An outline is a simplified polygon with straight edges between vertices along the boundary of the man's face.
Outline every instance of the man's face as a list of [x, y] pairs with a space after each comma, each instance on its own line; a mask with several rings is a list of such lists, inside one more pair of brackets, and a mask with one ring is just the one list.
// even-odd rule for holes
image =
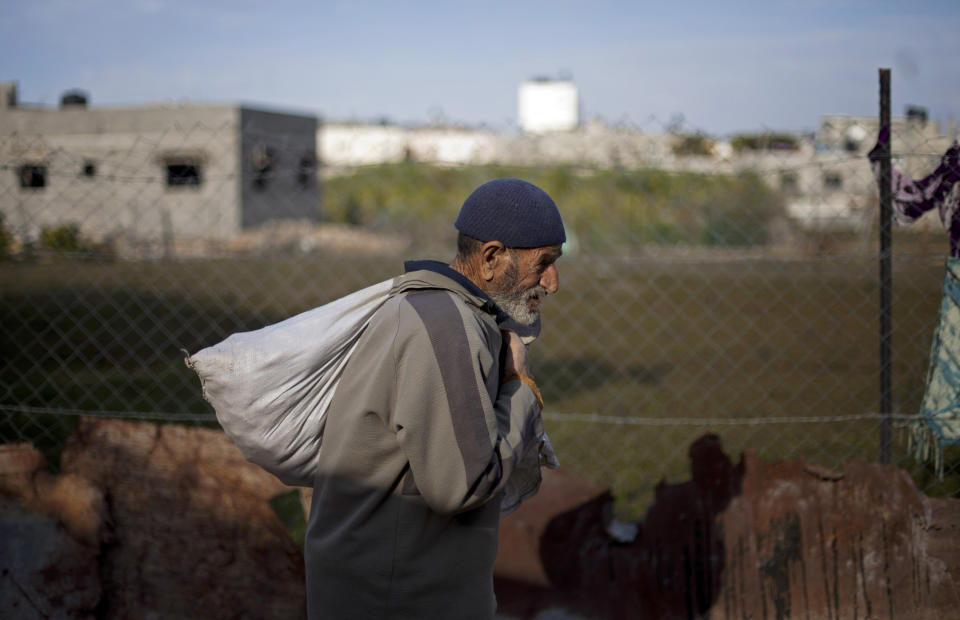
[[559, 287], [559, 278], [555, 263], [562, 253], [560, 245], [528, 249], [509, 249], [509, 261], [507, 267], [493, 283], [489, 292], [491, 297], [503, 311], [507, 313], [514, 321], [523, 325], [533, 324], [539, 315], [541, 301], [548, 294], [556, 293]]

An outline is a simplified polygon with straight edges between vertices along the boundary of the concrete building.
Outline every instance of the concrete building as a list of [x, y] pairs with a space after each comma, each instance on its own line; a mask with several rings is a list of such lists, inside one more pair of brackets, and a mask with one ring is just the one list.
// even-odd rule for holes
[[772, 189], [783, 196], [787, 213], [791, 220], [804, 229], [828, 232], [842, 230], [863, 231], [869, 227], [876, 203], [876, 185], [866, 155], [861, 156], [829, 151], [818, 151], [814, 139], [805, 138], [799, 141], [797, 150], [742, 153], [730, 157], [729, 162], [734, 172], [749, 171], [759, 175]]
[[76, 92], [65, 94], [58, 109], [19, 104], [16, 83], [1, 83], [0, 92], [0, 206], [7, 227], [23, 240], [36, 239], [42, 228], [76, 224], [84, 236], [97, 240], [111, 239], [135, 246], [194, 239], [222, 240], [267, 221], [281, 218], [316, 219], [320, 208], [316, 173], [316, 118], [237, 106], [173, 105], [103, 108], [89, 107], [84, 94]]
[[518, 94], [518, 121], [521, 129], [528, 133], [539, 133], [575, 130], [579, 125], [579, 97], [577, 87], [570, 80], [555, 80], [544, 78], [538, 78], [520, 84]]
[[[956, 127], [952, 122], [944, 134], [938, 122], [928, 120], [926, 109], [910, 106], [903, 117], [891, 118], [892, 156], [897, 167], [910, 176], [919, 176], [929, 172], [956, 137]], [[816, 134], [816, 145], [818, 153], [842, 154], [851, 157], [865, 157], [876, 142], [880, 123], [876, 117], [860, 117], [833, 115], [824, 117]]]
[[[877, 185], [867, 158], [878, 137], [879, 121], [876, 117], [830, 115], [822, 117], [812, 143], [813, 152], [801, 160], [777, 169], [774, 185], [788, 195], [788, 211], [793, 219], [810, 228], [829, 229], [833, 228], [864, 229], [877, 225]], [[909, 106], [904, 116], [891, 118], [892, 153], [894, 165], [908, 176], [918, 178], [930, 173], [938, 164], [941, 157], [955, 137], [955, 128], [950, 127], [945, 135], [937, 122], [928, 121], [925, 109]], [[937, 213], [926, 214], [915, 227], [940, 227]]]

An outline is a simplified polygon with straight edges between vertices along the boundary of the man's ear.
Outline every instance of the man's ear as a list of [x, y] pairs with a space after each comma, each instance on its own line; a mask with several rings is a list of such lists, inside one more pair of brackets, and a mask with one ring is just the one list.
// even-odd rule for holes
[[494, 240], [484, 243], [480, 251], [480, 276], [484, 281], [489, 282], [499, 275], [507, 263], [507, 249], [502, 242]]

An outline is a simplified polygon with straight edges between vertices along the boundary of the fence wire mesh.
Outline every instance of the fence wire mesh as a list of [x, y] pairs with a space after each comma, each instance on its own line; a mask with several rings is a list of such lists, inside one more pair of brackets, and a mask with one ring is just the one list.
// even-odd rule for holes
[[[687, 478], [687, 447], [703, 432], [718, 433], [731, 456], [749, 448], [770, 460], [799, 458], [832, 469], [851, 459], [877, 460], [883, 420], [903, 431], [918, 418], [940, 299], [948, 237], [934, 215], [894, 233], [892, 412], [880, 412], [877, 189], [866, 156], [878, 133], [876, 120], [839, 117], [824, 119], [815, 136], [752, 134], [721, 143], [696, 132], [594, 124], [564, 135], [499, 135], [485, 130], [320, 126], [307, 117], [229, 108], [180, 108], [124, 110], [0, 110], [0, 307], [3, 350], [0, 397], [0, 441], [36, 443], [56, 467], [58, 449], [81, 415], [217, 426], [194, 374], [183, 364], [183, 353], [214, 344], [231, 333], [262, 327], [399, 273], [406, 258], [452, 259], [456, 240], [452, 222], [464, 197], [481, 182], [497, 176], [519, 176], [542, 186], [559, 204], [570, 236], [560, 267], [561, 291], [545, 303], [543, 336], [531, 348], [533, 371], [545, 395], [547, 429], [564, 467], [614, 490], [622, 516], [640, 518], [658, 481]], [[934, 168], [950, 141], [933, 122], [911, 117], [893, 123], [893, 162], [908, 175], [921, 176]], [[955, 496], [960, 488], [960, 457], [948, 450], [942, 479], [927, 460], [914, 458], [904, 432], [897, 432], [892, 457], [927, 494]]]

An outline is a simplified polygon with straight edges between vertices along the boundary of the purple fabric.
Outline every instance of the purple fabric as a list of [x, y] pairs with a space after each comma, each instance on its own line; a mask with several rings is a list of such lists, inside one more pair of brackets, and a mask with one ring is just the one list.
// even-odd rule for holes
[[[891, 167], [891, 188], [895, 218], [899, 224], [911, 224], [926, 212], [937, 206], [942, 222], [949, 233], [951, 257], [960, 258], [960, 182], [960, 163], [957, 158], [960, 153], [960, 145], [955, 141], [942, 157], [939, 165], [933, 173], [919, 180], [912, 180], [903, 176], [896, 168]], [[874, 175], [879, 185], [881, 181], [881, 170], [880, 161], [882, 148], [890, 143], [890, 128], [884, 127], [880, 132], [877, 143], [868, 155]]]

